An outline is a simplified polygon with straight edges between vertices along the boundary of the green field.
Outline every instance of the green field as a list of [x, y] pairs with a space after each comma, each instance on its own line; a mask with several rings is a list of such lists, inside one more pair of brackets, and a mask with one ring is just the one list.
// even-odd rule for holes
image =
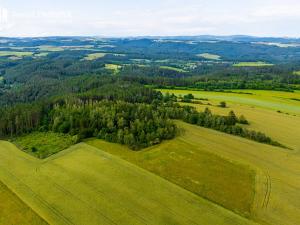
[[42, 45], [37, 47], [40, 49], [38, 50], [42, 51], [51, 52], [64, 51], [64, 48], [55, 46]]
[[191, 93], [197, 98], [207, 98], [210, 100], [219, 102], [224, 101], [231, 103], [251, 106], [257, 108], [267, 109], [275, 111], [279, 110], [286, 113], [290, 113], [292, 115], [300, 115], [300, 102], [293, 100], [293, 98], [300, 99], [300, 91], [295, 91], [294, 93], [288, 92], [273, 91], [255, 90], [233, 90], [234, 93], [220, 92], [195, 91], [185, 90], [172, 90], [162, 89], [161, 92], [164, 93], [173, 93], [177, 95], [185, 95]]
[[42, 219], [30, 208], [23, 202], [12, 192], [1, 182], [0, 183], [0, 224], [7, 225], [11, 224], [14, 225], [46, 225], [47, 223]]
[[108, 53], [90, 53], [92, 54], [88, 54], [84, 59], [85, 60], [94, 60], [105, 57], [107, 54]]
[[119, 72], [119, 71], [122, 67], [122, 66], [114, 64], [105, 64], [105, 68], [109, 70], [112, 70], [115, 74]]
[[163, 179], [125, 161], [88, 145], [82, 143], [45, 160], [36, 159], [18, 149], [13, 144], [1, 141], [0, 146], [0, 180], [4, 183], [38, 214], [50, 224], [132, 224], [160, 224], [164, 225], [183, 224], [226, 224], [230, 225], [239, 224], [255, 224], [250, 221], [191, 193]]
[[0, 51], [0, 57], [6, 57], [10, 56], [15, 57], [21, 57], [32, 56], [33, 54], [33, 52], [25, 52], [9, 51]]
[[176, 67], [166, 66], [160, 66], [161, 69], [172, 70], [178, 72], [188, 72], [184, 70]]
[[72, 137], [71, 135], [48, 132], [36, 132], [27, 135], [18, 137], [14, 142], [16, 145], [20, 147], [23, 151], [28, 153], [36, 157], [41, 158], [46, 158], [67, 148], [76, 143], [77, 136]]
[[274, 64], [267, 63], [263, 62], [241, 62], [233, 64], [234, 67], [260, 67], [273, 66]]
[[[300, 168], [300, 158], [298, 153], [279, 148], [257, 143], [241, 138], [221, 133], [211, 130], [179, 122], [178, 125], [185, 130], [184, 134], [173, 140], [140, 152], [133, 152], [121, 146], [110, 144], [97, 140], [91, 140], [86, 143], [88, 143], [110, 153], [118, 156], [140, 166], [206, 198], [217, 197], [218, 201], [226, 199], [224, 196], [228, 195], [226, 205], [232, 204], [240, 210], [248, 208], [249, 201], [252, 189], [250, 168], [255, 169], [256, 173], [256, 181], [255, 196], [251, 206], [250, 217], [262, 224], [281, 224], [290, 225], [299, 224], [300, 220], [300, 176], [299, 172]], [[248, 169], [241, 165], [249, 165]]]
[[296, 75], [300, 75], [300, 71], [295, 71], [294, 74]]
[[200, 57], [210, 60], [220, 60], [221, 58], [221, 56], [214, 54], [206, 53], [202, 53], [204, 54], [199, 54], [196, 56]]

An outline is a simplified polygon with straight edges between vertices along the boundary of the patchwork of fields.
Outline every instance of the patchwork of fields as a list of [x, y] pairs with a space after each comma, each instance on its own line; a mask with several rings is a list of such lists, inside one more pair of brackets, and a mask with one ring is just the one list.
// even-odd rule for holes
[[50, 224], [164, 224], [226, 224], [230, 225], [239, 224], [255, 224], [250, 221], [185, 190], [163, 179], [98, 149], [85, 144], [79, 144], [46, 160], [39, 160], [21, 151], [11, 144], [3, 141], [0, 144], [0, 179], [28, 205], [39, 215]]

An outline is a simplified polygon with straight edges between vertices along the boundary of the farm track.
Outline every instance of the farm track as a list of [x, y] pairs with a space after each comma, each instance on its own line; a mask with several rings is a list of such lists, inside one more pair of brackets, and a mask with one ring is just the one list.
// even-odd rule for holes
[[263, 205], [262, 203], [262, 208], [267, 208], [270, 200], [271, 193], [272, 187], [272, 183], [271, 178], [268, 172], [265, 173], [266, 179], [266, 191], [264, 196]]

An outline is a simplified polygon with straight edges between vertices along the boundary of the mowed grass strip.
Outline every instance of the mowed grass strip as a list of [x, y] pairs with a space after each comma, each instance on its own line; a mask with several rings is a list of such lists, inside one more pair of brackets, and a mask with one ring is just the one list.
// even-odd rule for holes
[[161, 69], [170, 70], [172, 70], [178, 72], [188, 72], [185, 70], [180, 68], [169, 66], [160, 66]]
[[160, 224], [165, 225], [172, 224], [231, 224], [255, 224], [248, 220], [210, 202], [161, 178], [119, 158], [86, 144], [78, 144], [45, 160], [38, 160], [23, 152], [8, 142], [0, 142], [0, 179], [50, 224], [103, 224]]
[[41, 218], [30, 208], [22, 201], [12, 192], [1, 182], [0, 183], [0, 224], [7, 225], [41, 225], [46, 225], [47, 223]]

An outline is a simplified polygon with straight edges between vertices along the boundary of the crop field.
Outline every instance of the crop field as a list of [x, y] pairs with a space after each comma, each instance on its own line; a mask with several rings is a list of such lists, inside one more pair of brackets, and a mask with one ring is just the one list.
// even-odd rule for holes
[[274, 64], [267, 63], [263, 62], [241, 62], [233, 64], [234, 67], [260, 67], [273, 66]]
[[84, 59], [85, 60], [94, 60], [105, 57], [107, 54], [108, 53], [90, 53], [92, 54], [88, 54]]
[[32, 56], [33, 54], [33, 52], [26, 52], [10, 51], [0, 51], [0, 57], [6, 57], [8, 56], [19, 57]]
[[[249, 178], [251, 169], [256, 170], [255, 191], [255, 195], [251, 206], [250, 217], [262, 224], [277, 224], [294, 225], [300, 223], [300, 157], [296, 152], [253, 142], [246, 139], [225, 134], [215, 131], [183, 123], [178, 121], [178, 126], [185, 130], [184, 134], [173, 140], [140, 152], [133, 152], [123, 147], [97, 140], [89, 140], [88, 143], [110, 153], [118, 156], [140, 166], [198, 194], [209, 198], [210, 191], [221, 200], [222, 198], [215, 189], [217, 184], [224, 175], [223, 180], [219, 184], [219, 190], [229, 193], [231, 190], [231, 199], [234, 199], [237, 204], [242, 202], [247, 203], [249, 199], [244, 196], [241, 200], [240, 191], [244, 195], [252, 192], [252, 185]], [[233, 165], [240, 162], [240, 165], [249, 165], [248, 170], [246, 166], [239, 167], [232, 167], [231, 174], [228, 165], [230, 161]], [[230, 182], [236, 182], [237, 186], [227, 190]], [[221, 159], [228, 160], [226, 167]], [[235, 180], [239, 178], [243, 180], [240, 184]], [[236, 208], [242, 205], [235, 205]]]
[[2, 183], [0, 181], [0, 224], [6, 225], [11, 224], [15, 225], [13, 224], [19, 225], [17, 224], [26, 225], [46, 225], [47, 223], [42, 219], [34, 212], [12, 192]]
[[300, 75], [300, 71], [295, 71], [294, 74], [299, 75]]
[[221, 92], [194, 91], [188, 90], [171, 90], [164, 89], [160, 90], [163, 93], [173, 93], [178, 96], [180, 95], [182, 96], [191, 93], [197, 98], [208, 98], [209, 100], [217, 102], [224, 101], [235, 104], [246, 105], [254, 107], [276, 111], [280, 111], [285, 113], [289, 113], [292, 115], [300, 115], [300, 102], [293, 99], [300, 99], [300, 91], [295, 91], [294, 93], [288, 92], [272, 91], [250, 90], [234, 90], [233, 93]]
[[128, 224], [160, 224], [165, 225], [172, 224], [226, 224], [230, 225], [239, 224], [253, 224], [255, 223], [214, 204], [157, 176], [131, 164], [119, 158], [83, 143], [76, 145], [45, 160], [39, 160], [17, 149], [12, 143], [0, 141], [0, 180], [11, 190], [15, 193], [42, 218], [50, 224]]
[[220, 60], [221, 58], [221, 56], [214, 54], [206, 53], [202, 53], [204, 54], [199, 54], [196, 56], [200, 57], [210, 60]]
[[188, 72], [184, 70], [176, 67], [166, 66], [160, 66], [161, 69], [172, 70], [179, 72]]
[[[243, 94], [207, 92], [197, 91], [187, 91], [168, 90], [172, 93], [184, 95], [188, 93], [193, 93], [194, 96], [198, 98], [207, 98], [209, 101], [201, 101], [203, 104], [186, 104], [196, 107], [199, 111], [203, 111], [207, 108], [211, 109], [212, 112], [217, 114], [226, 115], [232, 110], [238, 115], [236, 116], [244, 115], [249, 120], [250, 124], [247, 128], [266, 133], [275, 140], [297, 151], [300, 151], [300, 138], [296, 134], [300, 133], [300, 116], [299, 112], [300, 108], [300, 102], [291, 100], [293, 98], [299, 98], [299, 92], [292, 93], [286, 92], [258, 91], [253, 91], [247, 90], [245, 92], [254, 94], [253, 95]], [[225, 100], [227, 104], [227, 108], [222, 108], [218, 106], [219, 102]], [[281, 107], [286, 109], [286, 111], [277, 112]], [[275, 104], [277, 108], [274, 108]]]

